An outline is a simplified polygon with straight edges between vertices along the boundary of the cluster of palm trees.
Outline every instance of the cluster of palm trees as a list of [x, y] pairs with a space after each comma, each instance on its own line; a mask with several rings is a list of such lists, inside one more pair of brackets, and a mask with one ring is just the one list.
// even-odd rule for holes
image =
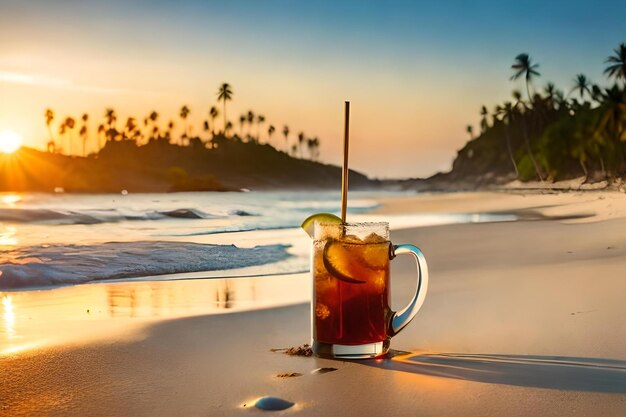
[[573, 177], [581, 174], [588, 178], [590, 174], [601, 173], [605, 178], [626, 176], [626, 44], [621, 43], [606, 60], [604, 73], [613, 84], [605, 88], [593, 83], [583, 74], [576, 75], [567, 94], [548, 81], [542, 91], [533, 91], [533, 82], [540, 76], [539, 67], [526, 53], [518, 54], [512, 66], [512, 82], [523, 78], [526, 91], [525, 100], [520, 91], [514, 89], [511, 100], [496, 106], [492, 113], [483, 105], [480, 112], [480, 134], [475, 139], [473, 125], [466, 128], [472, 139], [461, 153], [468, 159], [473, 159], [475, 166], [483, 170], [511, 174], [523, 180], [536, 179], [540, 180]]
[[[66, 136], [67, 142], [68, 153], [72, 154], [73, 132], [76, 126], [76, 120], [72, 117], [68, 116], [63, 119], [59, 125], [58, 130], [60, 136]], [[57, 149], [61, 149], [53, 138], [52, 127], [52, 123], [55, 118], [54, 112], [50, 109], [46, 109], [45, 114], [46, 123], [50, 137], [50, 139], [47, 144], [47, 150], [54, 153]], [[82, 143], [82, 154], [86, 155], [86, 147], [88, 136], [87, 122], [89, 118], [88, 114], [84, 113], [80, 118], [82, 122], [79, 131], [79, 137]]]
[[[150, 112], [140, 123], [136, 117], [129, 116], [123, 125], [118, 125], [118, 116], [113, 108], [106, 108], [103, 122], [98, 125], [96, 137], [97, 150], [101, 149], [110, 141], [133, 141], [138, 145], [143, 145], [153, 141], [163, 141], [181, 146], [187, 146], [200, 143], [209, 149], [215, 147], [214, 138], [219, 135], [227, 139], [258, 144], [263, 143], [263, 130], [266, 119], [261, 113], [257, 115], [251, 110], [239, 117], [239, 135], [233, 133], [233, 124], [227, 117], [227, 102], [233, 100], [233, 91], [230, 84], [222, 82], [217, 93], [218, 106], [212, 106], [207, 113], [207, 117], [202, 123], [203, 136], [193, 133], [193, 126], [187, 122], [192, 111], [186, 104], [181, 107], [179, 115], [182, 126], [182, 132], [178, 138], [174, 138], [175, 121], [171, 119], [164, 126], [160, 124], [160, 114], [155, 111]], [[81, 122], [78, 134], [82, 145], [80, 152], [74, 148], [76, 139], [74, 133], [77, 126], [76, 119], [68, 116], [59, 121], [56, 137], [52, 126], [56, 116], [52, 109], [46, 109], [44, 114], [49, 136], [46, 149], [51, 153], [80, 154], [87, 157], [87, 144], [89, 137], [87, 123], [90, 117], [86, 113], [81, 116]], [[296, 157], [304, 158], [306, 149], [309, 158], [316, 161], [319, 157], [320, 140], [316, 137], [310, 138], [301, 132], [291, 140], [289, 126], [283, 125], [284, 145], [271, 142], [276, 129], [274, 125], [268, 124], [265, 143]], [[221, 115], [221, 126], [217, 120], [220, 115], [219, 102], [222, 102]], [[247, 124], [247, 130], [244, 137], [244, 128]]]

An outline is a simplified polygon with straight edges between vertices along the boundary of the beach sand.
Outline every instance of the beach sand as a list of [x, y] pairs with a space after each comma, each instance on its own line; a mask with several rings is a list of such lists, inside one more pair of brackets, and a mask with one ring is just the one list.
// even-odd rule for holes
[[[289, 356], [269, 349], [296, 346], [310, 341], [309, 304], [303, 303], [251, 311], [235, 309], [232, 313], [196, 315], [196, 311], [167, 313], [167, 308], [159, 309], [161, 317], [145, 317], [132, 327], [128, 318], [117, 323], [126, 331], [116, 331], [105, 325], [97, 338], [80, 338], [6, 352], [0, 358], [0, 415], [153, 416], [230, 416], [269, 413], [251, 407], [257, 397], [271, 395], [296, 403], [279, 415], [350, 416], [624, 416], [626, 405], [626, 195], [614, 192], [597, 192], [525, 195], [520, 192], [439, 194], [385, 200], [378, 214], [404, 213], [516, 212], [523, 220], [512, 222], [446, 225], [394, 231], [391, 239], [396, 243], [416, 243], [428, 258], [431, 279], [426, 303], [411, 324], [392, 340], [393, 358], [353, 362]], [[415, 287], [415, 267], [411, 259], [400, 257], [392, 263], [392, 307], [399, 308], [407, 303]], [[73, 302], [82, 310], [81, 301], [90, 299], [87, 294], [113, 284], [74, 286]], [[93, 332], [99, 322], [91, 320], [73, 321], [70, 333]], [[37, 292], [23, 293], [12, 314], [19, 316]], [[161, 282], [150, 284], [180, 295], [182, 282]], [[67, 328], [68, 317], [50, 319], [49, 327]], [[54, 296], [70, 289], [51, 290], [50, 312], [55, 309]], [[321, 367], [337, 368], [332, 373], [311, 373]], [[277, 377], [285, 373], [302, 374], [294, 377]], [[197, 287], [185, 290], [197, 293], [204, 284]], [[306, 277], [296, 275], [293, 279], [306, 282]]]

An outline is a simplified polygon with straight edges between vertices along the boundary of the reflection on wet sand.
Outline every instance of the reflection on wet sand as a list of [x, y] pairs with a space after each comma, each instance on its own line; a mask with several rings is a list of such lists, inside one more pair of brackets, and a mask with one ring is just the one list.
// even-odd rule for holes
[[13, 339], [15, 336], [15, 327], [14, 329], [15, 321], [15, 316], [14, 309], [12, 301], [12, 297], [9, 295], [2, 295], [1, 299], [3, 311], [3, 321], [5, 334], [7, 339]]
[[108, 294], [109, 315], [112, 317], [124, 316], [135, 317], [137, 304], [135, 288], [128, 289], [113, 287], [108, 289], [107, 296]]
[[[188, 308], [193, 308], [193, 305], [189, 305], [189, 301], [199, 304], [206, 300], [206, 307], [213, 306], [218, 309], [231, 309], [237, 306], [253, 305], [257, 302], [255, 286], [254, 282], [247, 282], [242, 278], [231, 278], [227, 279], [211, 279], [202, 287], [208, 287], [203, 294], [189, 293], [185, 285], [165, 285], [159, 282], [147, 282], [131, 285], [106, 285], [108, 313], [110, 317], [155, 317], [175, 315]], [[236, 287], [240, 293], [237, 295]]]
[[[221, 307], [227, 309], [234, 307], [233, 306], [233, 302], [235, 298], [235, 294], [229, 283], [229, 280], [220, 280], [224, 284], [217, 287], [216, 292], [216, 305], [219, 309]], [[251, 300], [254, 300], [254, 295], [252, 292], [251, 296]]]
[[127, 336], [135, 337], [141, 333], [137, 331], [150, 321], [169, 318], [208, 314], [217, 314], [290, 304], [309, 301], [309, 290], [307, 274], [243, 278], [126, 282], [89, 284], [45, 290], [38, 290], [0, 293], [2, 319], [0, 323], [0, 356], [23, 351], [35, 345], [40, 346], [66, 342], [83, 343], [102, 337], [117, 339]]

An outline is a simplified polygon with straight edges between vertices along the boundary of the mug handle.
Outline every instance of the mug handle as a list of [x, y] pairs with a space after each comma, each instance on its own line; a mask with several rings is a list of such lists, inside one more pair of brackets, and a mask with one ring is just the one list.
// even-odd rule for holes
[[394, 312], [388, 327], [388, 333], [391, 338], [398, 333], [412, 320], [423, 304], [426, 296], [429, 277], [427, 263], [423, 254], [419, 248], [413, 245], [407, 244], [392, 245], [390, 249], [390, 258], [393, 259], [398, 255], [405, 254], [409, 254], [413, 255], [416, 261], [417, 265], [418, 278], [416, 291], [410, 303], [400, 311]]

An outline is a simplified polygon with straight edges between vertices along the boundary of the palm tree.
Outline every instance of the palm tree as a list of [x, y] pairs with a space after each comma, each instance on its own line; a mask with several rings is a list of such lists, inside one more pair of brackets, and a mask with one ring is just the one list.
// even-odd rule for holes
[[512, 106], [513, 112], [512, 117], [519, 117], [520, 123], [522, 127], [522, 132], [528, 155], [534, 167], [537, 176], [540, 181], [544, 181], [542, 175], [533, 153], [529, 138], [526, 113], [528, 114], [529, 107], [523, 101], [521, 92], [518, 90], [512, 90], [512, 96], [515, 102]]
[[233, 126], [232, 122], [228, 121], [227, 122], [225, 128], [225, 135], [226, 137], [231, 129], [232, 131]]
[[251, 138], [252, 138], [251, 133], [251, 128], [255, 118], [255, 116], [254, 114], [250, 109], [247, 114], [248, 130], [248, 137]]
[[314, 154], [315, 142], [313, 138], [308, 138], [306, 141], [307, 146], [309, 154], [310, 159], [313, 160], [314, 158]]
[[614, 49], [614, 55], [607, 58], [605, 63], [611, 64], [603, 72], [610, 78], [614, 78], [616, 82], [621, 79], [626, 87], [626, 44], [621, 42], [618, 47]]
[[209, 111], [209, 114], [211, 118], [213, 128], [212, 131], [212, 135], [215, 135], [215, 119], [218, 117], [219, 113], [218, 109], [214, 106], [212, 106]]
[[[98, 126], [98, 131], [97, 129], [98, 135], [98, 137], [96, 138], [98, 142], [97, 147], [98, 145], [98, 151], [103, 148], [102, 141], [99, 139], [103, 138], [101, 137], [107, 133], [104, 132], [106, 132], [104, 128], [104, 124], [100, 123]], [[106, 136], [104, 139], [104, 140], [106, 144]]]
[[552, 98], [555, 94], [556, 90], [556, 87], [554, 83], [550, 81], [548, 81], [544, 89], [545, 93], [548, 98]]
[[319, 154], [319, 139], [316, 137], [312, 138], [307, 139], [306, 143], [308, 148], [309, 156], [312, 161], [316, 160]]
[[240, 137], [243, 138], [243, 127], [247, 119], [247, 117], [246, 116], [242, 114], [239, 118], [240, 128]]
[[487, 118], [489, 114], [487, 107], [483, 105], [481, 108], [480, 112], [481, 118], [480, 125], [481, 133], [482, 133], [486, 132], [489, 127], [488, 120]]
[[320, 142], [318, 138], [316, 136], [313, 140], [314, 150], [314, 160], [317, 160], [319, 157], [319, 152]]
[[591, 83], [584, 74], [578, 74], [574, 80], [574, 85], [569, 94], [573, 92], [578, 91], [581, 99], [582, 100], [585, 92], [591, 96], [592, 92], [591, 91]]
[[300, 132], [298, 135], [298, 147], [300, 156], [302, 159], [302, 153], [303, 143], [305, 139], [305, 136], [303, 132]]
[[66, 117], [65, 121], [64, 119], [64, 124], [68, 130], [68, 145], [69, 143], [68, 150], [68, 155], [71, 155], [72, 149], [72, 140], [73, 142], [72, 133], [73, 128], [74, 130], [75, 124], [75, 120], [71, 117]]
[[502, 106], [498, 105], [497, 104], [494, 108], [492, 115], [492, 123], [494, 126], [500, 121], [499, 117], [502, 111]]
[[186, 124], [186, 120], [190, 113], [190, 108], [189, 110], [188, 106], [184, 105], [180, 110], [179, 114], [181, 118], [186, 125], [185, 130], [182, 136], [181, 137], [181, 146], [182, 144], [183, 139], [189, 138], [188, 137], [188, 132], [189, 128], [188, 124]]
[[89, 117], [87, 113], [83, 113], [81, 117], [82, 122], [83, 122], [79, 132], [80, 138], [81, 136], [83, 151], [83, 157], [86, 157], [86, 144], [88, 137], [87, 120], [88, 122]]
[[526, 77], [525, 78], [526, 89], [529, 102], [531, 101], [531, 97], [529, 87], [530, 82], [531, 84], [533, 76], [540, 76], [540, 74], [537, 70], [540, 64], [532, 63], [531, 59], [527, 53], [522, 53], [517, 55], [514, 62], [510, 68], [514, 70], [514, 74], [509, 78], [513, 81], [518, 79], [522, 76]]
[[[540, 181], [544, 181], [542, 175], [533, 153], [528, 132], [529, 129], [527, 125], [531, 123], [528, 119], [527, 114], [532, 118], [533, 114], [529, 112], [530, 101], [528, 105], [522, 100], [522, 93], [518, 90], [512, 90], [512, 96], [515, 101], [513, 105], [514, 115], [519, 118], [522, 129], [523, 136], [529, 157], [533, 164], [537, 176]], [[540, 103], [540, 105], [532, 107], [538, 109], [536, 113], [542, 115], [544, 109], [540, 107], [542, 98], [537, 94], [534, 95], [535, 103]]]
[[596, 84], [591, 85], [591, 99], [597, 102], [598, 103], [602, 103], [603, 97], [602, 89]]
[[51, 126], [52, 122], [54, 119], [54, 111], [49, 108], [45, 110], [46, 125], [48, 129], [49, 135], [49, 141], [47, 145], [47, 147], [49, 152], [54, 152], [56, 146], [52, 132]]
[[[105, 127], [103, 124], [99, 124], [98, 127], [97, 131], [98, 137], [98, 150], [102, 149], [103, 146], [100, 139], [105, 132]], [[105, 140], [106, 142], [106, 137]]]
[[158, 112], [154, 111], [153, 111], [149, 114], [148, 118], [152, 123], [152, 134], [151, 138], [157, 138], [158, 136], [159, 130], [157, 125], [157, 121], [159, 117], [159, 116]]
[[513, 90], [511, 94], [514, 101], [513, 107], [518, 107], [522, 101], [522, 93], [518, 90]]
[[470, 139], [473, 139], [473, 126], [471, 125], [467, 125], [466, 128], [466, 130], [470, 137]]
[[142, 134], [141, 129], [138, 123], [137, 122], [136, 118], [132, 117], [134, 126], [133, 126], [131, 139], [133, 139], [137, 144], [142, 138]]
[[117, 118], [116, 113], [115, 115], [115, 110], [111, 108], [106, 108], [105, 111], [105, 116], [107, 124], [109, 129], [113, 127]]
[[284, 124], [282, 132], [285, 138], [286, 145], [286, 149], [287, 153], [289, 152], [288, 137], [290, 130], [288, 126]]
[[519, 172], [513, 153], [510, 138], [509, 128], [514, 116], [514, 114], [516, 111], [513, 105], [509, 102], [505, 102], [503, 107], [498, 106], [496, 114], [502, 116], [502, 120], [505, 125], [505, 136], [509, 158], [513, 166], [516, 177], [517, 179], [519, 176]]
[[218, 91], [218, 103], [221, 99], [223, 102], [223, 121], [224, 131], [226, 130], [226, 126], [227, 122], [226, 117], [226, 101], [232, 100], [233, 93], [231, 86], [227, 83], [222, 83]]
[[105, 134], [108, 140], [114, 140], [115, 136], [116, 136], [115, 123], [117, 119], [116, 113], [115, 113], [114, 109], [110, 108], [105, 108], [105, 116], [107, 127]]
[[168, 123], [168, 128], [166, 132], [166, 137], [168, 142], [170, 142], [172, 137], [174, 126], [175, 128], [175, 124], [173, 120], [170, 120]]
[[567, 109], [569, 105], [569, 103], [566, 98], [562, 90], [556, 90], [554, 93], [554, 103], [557, 104], [559, 109]]
[[626, 138], [626, 89], [620, 89], [617, 85], [613, 85], [610, 89], [605, 89], [603, 104], [601, 107], [602, 116], [598, 125], [598, 130], [600, 134], [605, 133], [609, 138], [618, 157], [618, 163], [617, 172], [622, 175], [626, 169], [626, 160], [622, 143]]
[[260, 131], [261, 126], [265, 121], [265, 116], [263, 115], [258, 115], [257, 118], [257, 142], [260, 142], [260, 134], [259, 129]]
[[275, 127], [272, 125], [271, 124], [268, 128], [268, 143], [272, 144], [271, 143], [271, 140], [272, 136], [275, 131]]
[[128, 138], [134, 137], [135, 129], [136, 131], [137, 127], [136, 121], [134, 117], [128, 117], [125, 126], [124, 131], [125, 129], [125, 137]]
[[545, 101], [547, 105], [551, 110], [555, 108], [555, 100], [554, 100], [556, 93], [556, 87], [554, 83], [552, 82], [548, 82], [544, 88], [544, 91], [546, 95]]
[[82, 143], [82, 156], [86, 158], [86, 152], [87, 132], [87, 126], [85, 125], [81, 125], [81, 127], [79, 131], [79, 135], [81, 139]]

